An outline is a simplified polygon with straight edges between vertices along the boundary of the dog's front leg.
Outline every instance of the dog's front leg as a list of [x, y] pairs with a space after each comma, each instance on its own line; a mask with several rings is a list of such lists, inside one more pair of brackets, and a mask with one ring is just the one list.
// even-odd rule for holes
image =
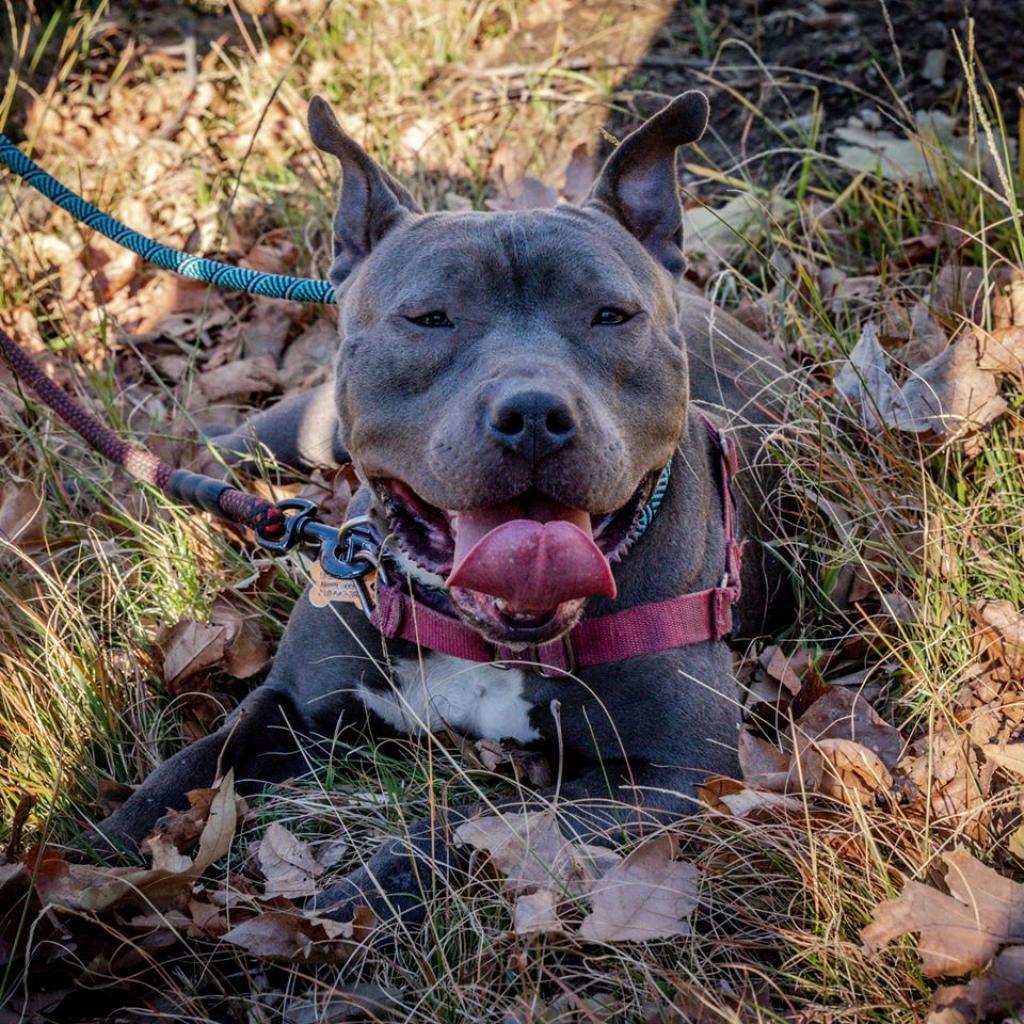
[[253, 691], [215, 733], [188, 746], [157, 767], [121, 808], [95, 827], [99, 835], [87, 839], [105, 853], [112, 848], [136, 849], [159, 817], [169, 809], [186, 809], [188, 790], [212, 786], [217, 776], [233, 768], [238, 792], [245, 795], [259, 791], [263, 785], [307, 772], [320, 754], [317, 744], [322, 739], [328, 747], [336, 738], [366, 722], [366, 709], [356, 696], [360, 678], [376, 671], [371, 645], [380, 643], [360, 612], [346, 605], [342, 609], [313, 607], [306, 594], [295, 607], [267, 682]]
[[481, 802], [452, 809], [434, 818], [419, 819], [409, 824], [406, 836], [386, 841], [363, 866], [315, 898], [313, 906], [319, 915], [347, 921], [359, 904], [369, 906], [381, 920], [400, 918], [404, 923], [415, 924], [423, 920], [426, 900], [437, 888], [449, 885], [467, 868], [469, 851], [457, 843], [455, 833], [459, 825], [480, 816], [554, 810], [564, 836], [582, 843], [613, 846], [629, 838], [638, 838], [691, 812], [697, 804], [693, 788], [707, 773], [650, 765], [628, 765], [620, 761], [591, 767], [562, 786], [541, 791], [533, 798], [519, 801]]
[[304, 764], [294, 734], [302, 732], [302, 718], [286, 692], [264, 685], [252, 692], [216, 732], [193, 743], [159, 765], [124, 805], [96, 826], [98, 837], [93, 837], [100, 852], [123, 849], [134, 852], [160, 816], [170, 810], [182, 810], [188, 807], [187, 791], [212, 786], [217, 777], [232, 768], [239, 782], [237, 789], [243, 795], [258, 788], [261, 783], [277, 781], [301, 772]]

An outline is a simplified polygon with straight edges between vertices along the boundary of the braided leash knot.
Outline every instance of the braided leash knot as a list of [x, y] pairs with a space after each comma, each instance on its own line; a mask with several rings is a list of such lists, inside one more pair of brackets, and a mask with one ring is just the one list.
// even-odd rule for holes
[[151, 263], [184, 277], [221, 287], [261, 296], [309, 303], [335, 304], [334, 286], [329, 281], [265, 273], [235, 266], [176, 250], [140, 234], [97, 208], [54, 178], [27, 156], [4, 135], [0, 133], [0, 161], [42, 195], [84, 224]]

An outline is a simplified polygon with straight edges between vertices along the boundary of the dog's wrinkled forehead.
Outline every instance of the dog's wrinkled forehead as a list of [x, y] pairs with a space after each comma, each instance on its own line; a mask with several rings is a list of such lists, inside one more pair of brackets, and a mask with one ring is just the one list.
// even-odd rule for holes
[[382, 241], [353, 283], [353, 297], [361, 305], [369, 303], [382, 312], [403, 312], [449, 301], [488, 299], [494, 306], [521, 307], [527, 313], [550, 301], [575, 301], [627, 307], [667, 308], [675, 291], [642, 246], [615, 221], [596, 212], [567, 207], [509, 213], [451, 213], [414, 216]]

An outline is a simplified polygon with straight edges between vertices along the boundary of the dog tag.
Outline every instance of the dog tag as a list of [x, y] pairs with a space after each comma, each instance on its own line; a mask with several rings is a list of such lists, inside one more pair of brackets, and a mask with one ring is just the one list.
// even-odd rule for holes
[[[312, 582], [309, 598], [314, 607], [322, 608], [334, 603], [347, 603], [362, 608], [362, 601], [360, 597], [357, 581], [338, 578], [326, 573], [318, 561], [312, 565], [310, 574]], [[361, 580], [373, 602], [374, 586], [376, 578], [375, 569]]]

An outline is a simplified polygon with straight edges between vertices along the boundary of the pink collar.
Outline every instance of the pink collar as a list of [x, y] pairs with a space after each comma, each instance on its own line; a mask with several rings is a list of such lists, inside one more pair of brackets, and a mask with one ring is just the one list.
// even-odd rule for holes
[[466, 660], [528, 667], [546, 676], [561, 676], [582, 668], [722, 639], [733, 630], [732, 608], [740, 594], [740, 566], [742, 545], [737, 536], [735, 501], [731, 484], [737, 468], [735, 444], [707, 417], [702, 416], [718, 455], [726, 548], [725, 568], [721, 585], [582, 621], [563, 637], [519, 652], [488, 642], [475, 630], [458, 619], [411, 599], [408, 581], [393, 574], [388, 585], [377, 580], [376, 606], [370, 619], [385, 638], [408, 640], [424, 648]]

